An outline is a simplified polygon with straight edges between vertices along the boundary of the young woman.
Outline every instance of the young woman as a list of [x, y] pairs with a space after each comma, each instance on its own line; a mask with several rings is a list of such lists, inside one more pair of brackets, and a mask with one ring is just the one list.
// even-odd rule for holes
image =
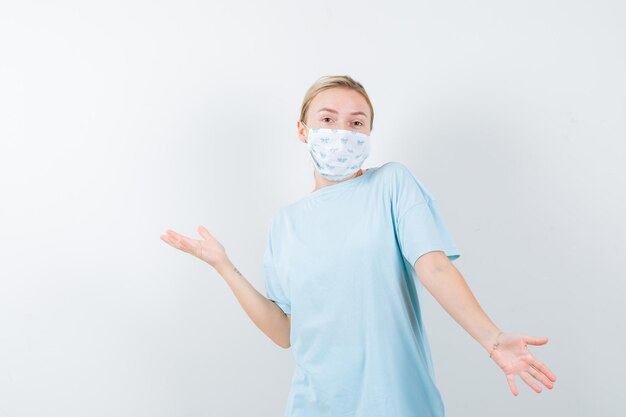
[[246, 280], [230, 261], [223, 246], [201, 225], [198, 229], [201, 239], [193, 239], [167, 229], [161, 240], [208, 263], [223, 277], [252, 321], [279, 346], [293, 349], [296, 365], [284, 417], [391, 417], [444, 416], [444, 406], [435, 382], [428, 341], [423, 328], [419, 302], [423, 286], [462, 327], [480, 344], [504, 373], [513, 395], [519, 395], [514, 376], [519, 377], [537, 393], [541, 392], [540, 383], [551, 389], [557, 377], [528, 351], [527, 345], [544, 345], [548, 339], [503, 332], [485, 314], [460, 273], [452, 263], [460, 254], [442, 218], [435, 198], [403, 164], [392, 162], [362, 170], [362, 164], [369, 154], [374, 112], [369, 98], [362, 85], [348, 76], [326, 76], [316, 81], [306, 93], [297, 125], [298, 136], [312, 156], [315, 189], [301, 199], [278, 210], [271, 220], [264, 259], [265, 297]]

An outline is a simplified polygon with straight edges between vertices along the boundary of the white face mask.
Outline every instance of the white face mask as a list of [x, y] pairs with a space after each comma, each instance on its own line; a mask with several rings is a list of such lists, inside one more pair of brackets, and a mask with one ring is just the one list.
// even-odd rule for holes
[[308, 136], [307, 147], [311, 155], [315, 165], [320, 174], [325, 178], [331, 181], [339, 181], [355, 173], [361, 166], [365, 159], [369, 156], [371, 143], [369, 135], [360, 132], [340, 129], [320, 128], [309, 128], [302, 121], [302, 124], [309, 129]]

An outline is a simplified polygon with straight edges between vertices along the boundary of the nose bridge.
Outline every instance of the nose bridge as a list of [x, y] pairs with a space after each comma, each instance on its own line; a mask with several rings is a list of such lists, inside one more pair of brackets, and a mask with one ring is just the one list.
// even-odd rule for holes
[[339, 128], [342, 129], [346, 130], [350, 130], [351, 128], [350, 124], [350, 120], [344, 116], [340, 116], [338, 119]]

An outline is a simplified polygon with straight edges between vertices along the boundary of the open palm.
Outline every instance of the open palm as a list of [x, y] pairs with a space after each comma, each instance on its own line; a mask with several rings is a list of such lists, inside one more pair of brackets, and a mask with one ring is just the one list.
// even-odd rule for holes
[[203, 226], [199, 226], [197, 230], [202, 239], [194, 239], [183, 235], [168, 229], [165, 235], [161, 235], [160, 238], [169, 245], [184, 252], [188, 253], [202, 260], [215, 267], [226, 259], [226, 253], [224, 247]]
[[515, 376], [518, 376], [538, 394], [542, 391], [541, 387], [535, 381], [539, 381], [549, 389], [553, 389], [553, 384], [556, 380], [556, 376], [541, 362], [534, 357], [527, 348], [527, 345], [542, 345], [547, 343], [547, 337], [535, 338], [520, 334], [502, 333], [499, 338], [499, 342], [497, 346], [493, 351], [491, 357], [504, 372], [513, 395], [518, 396], [518, 391], [515, 381]]

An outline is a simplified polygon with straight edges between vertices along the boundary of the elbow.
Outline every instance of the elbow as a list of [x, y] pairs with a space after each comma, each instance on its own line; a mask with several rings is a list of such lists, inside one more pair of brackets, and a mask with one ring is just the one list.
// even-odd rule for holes
[[290, 332], [289, 330], [285, 336], [287, 337], [282, 337], [282, 339], [280, 345], [281, 347], [285, 349], [289, 349], [291, 345], [290, 340]]
[[291, 345], [290, 340], [290, 332], [288, 328], [288, 332], [286, 334], [280, 335], [282, 336], [278, 342], [277, 343], [278, 345], [284, 349], [286, 349], [290, 348]]
[[287, 349], [291, 347], [290, 342], [289, 340], [283, 341], [285, 340], [275, 341], [277, 340], [273, 341], [279, 346], [284, 349]]
[[443, 272], [453, 264], [451, 262], [443, 251], [431, 251], [419, 257], [415, 262], [413, 266], [416, 273], [421, 282], [423, 277], [428, 277], [439, 274]]

